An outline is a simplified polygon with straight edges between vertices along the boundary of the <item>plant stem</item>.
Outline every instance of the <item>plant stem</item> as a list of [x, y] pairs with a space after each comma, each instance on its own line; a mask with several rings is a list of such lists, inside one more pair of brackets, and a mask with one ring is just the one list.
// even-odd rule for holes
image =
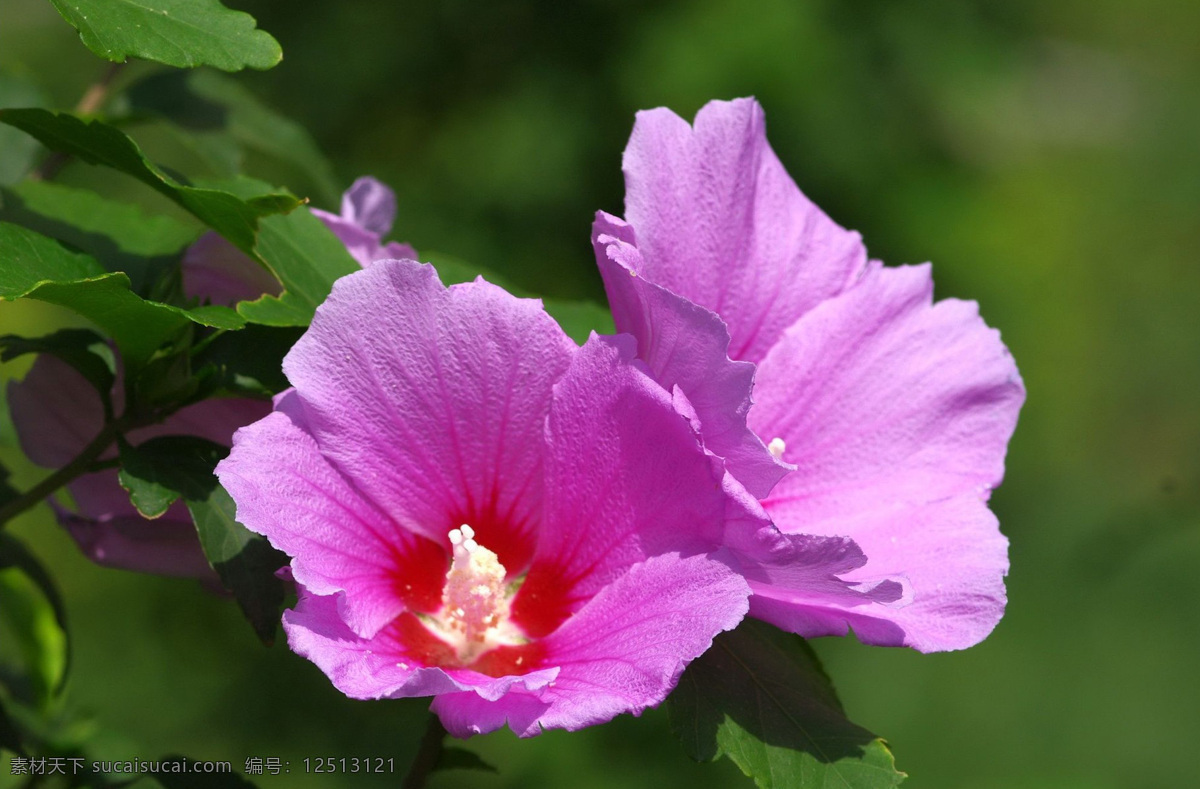
[[73, 459], [30, 489], [0, 508], [0, 530], [11, 520], [37, 504], [59, 488], [82, 474], [91, 470], [92, 466], [116, 439], [118, 435], [129, 427], [122, 418], [107, 423], [97, 436]]
[[101, 109], [107, 99], [113, 83], [126, 65], [124, 61], [111, 64], [101, 79], [89, 86], [87, 90], [76, 106], [74, 112], [79, 115], [92, 115]]
[[435, 714], [430, 713], [428, 725], [415, 758], [404, 780], [403, 789], [423, 789], [428, 776], [434, 769], [442, 752], [444, 739], [446, 732], [439, 719]]
[[[114, 81], [126, 64], [122, 63], [112, 63], [101, 78], [89, 86], [75, 107], [74, 113], [78, 115], [93, 115], [101, 109], [108, 98]], [[41, 165], [29, 175], [29, 180], [51, 180], [71, 158], [69, 154], [54, 152], [43, 161]]]

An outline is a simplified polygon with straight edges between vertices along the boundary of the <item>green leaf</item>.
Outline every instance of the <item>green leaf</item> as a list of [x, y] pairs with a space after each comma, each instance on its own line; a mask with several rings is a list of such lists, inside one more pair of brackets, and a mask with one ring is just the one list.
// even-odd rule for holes
[[484, 760], [475, 752], [462, 748], [448, 746], [443, 748], [433, 769], [435, 771], [455, 769], [462, 769], [477, 770], [487, 772], [498, 773], [497, 768]]
[[101, 259], [108, 250], [142, 257], [174, 256], [197, 238], [198, 230], [168, 216], [146, 214], [139, 206], [111, 200], [89, 190], [43, 181], [26, 181], [6, 191], [3, 211], [21, 213], [61, 224], [63, 229], [76, 231], [69, 237], [55, 236]]
[[[361, 268], [338, 238], [328, 229], [324, 223], [304, 207], [283, 216], [269, 217], [261, 222], [258, 251], [286, 289], [279, 299], [267, 296], [254, 302], [241, 302], [237, 311], [247, 320], [268, 325], [308, 325], [316, 308], [326, 299], [336, 280]], [[281, 310], [287, 310], [287, 317], [280, 318]]]
[[[0, 158], [0, 185], [7, 185], [17, 183], [31, 170], [40, 148], [36, 141], [14, 129], [0, 127], [0, 150], [3, 154]], [[42, 106], [46, 101], [44, 94], [32, 81], [20, 75], [0, 72], [0, 108]]]
[[255, 244], [259, 221], [262, 217], [291, 211], [301, 204], [291, 195], [276, 193], [239, 197], [225, 191], [183, 185], [157, 167], [146, 158], [133, 140], [114, 127], [96, 120], [85, 122], [72, 115], [39, 109], [0, 109], [0, 121], [26, 132], [53, 150], [77, 157], [88, 163], [107, 166], [136, 178], [178, 204], [250, 256], [256, 257]]
[[11, 222], [56, 239], [97, 259], [107, 271], [122, 271], [129, 275], [135, 292], [146, 297], [163, 270], [175, 263], [184, 247], [194, 241], [200, 229], [166, 216], [147, 215], [137, 206], [107, 199], [89, 190], [43, 181], [26, 181], [2, 192], [0, 204], [0, 220]]
[[115, 340], [129, 371], [137, 372], [156, 350], [192, 322], [215, 328], [231, 330], [243, 327], [246, 322], [229, 307], [211, 306], [188, 310], [143, 299], [131, 291], [129, 277], [122, 273], [106, 273], [94, 258], [67, 250], [56, 241], [16, 225], [0, 221], [0, 299], [33, 298], [69, 308], [92, 321]]
[[301, 329], [290, 327], [283, 328], [249, 325], [243, 331], [222, 334], [211, 341], [193, 359], [193, 367], [200, 372], [209, 366], [214, 370], [212, 381], [218, 389], [234, 394], [270, 396], [284, 390], [290, 385], [280, 368], [282, 359], [302, 334]]
[[[336, 280], [361, 268], [342, 243], [323, 222], [302, 206], [286, 215], [266, 217], [260, 224], [257, 253], [286, 289], [280, 297], [266, 295], [254, 301], [240, 302], [237, 306], [238, 313], [250, 322], [273, 326], [308, 326], [317, 306], [325, 300]], [[252, 194], [262, 192], [268, 186], [249, 177], [235, 180], [220, 182], [216, 185], [235, 194]]]
[[29, 353], [54, 355], [82, 374], [96, 389], [106, 407], [106, 412], [111, 413], [110, 399], [116, 371], [116, 360], [111, 348], [101, 336], [88, 329], [71, 328], [61, 330], [39, 338], [26, 338], [14, 335], [0, 336], [0, 362], [7, 362]]
[[187, 505], [193, 517], [206, 555], [227, 589], [233, 593], [248, 620], [261, 640], [268, 645], [273, 643], [285, 597], [285, 587], [274, 573], [287, 562], [287, 556], [270, 546], [265, 538], [250, 532], [235, 519], [236, 504], [222, 486], [215, 485], [209, 496], [201, 501], [188, 500]]
[[314, 187], [321, 202], [334, 207], [339, 204], [341, 193], [331, 165], [306, 129], [260, 102], [258, 98], [234, 79], [209, 70], [193, 72], [160, 72], [138, 82], [127, 91], [133, 110], [157, 114], [188, 130], [193, 139], [226, 141], [287, 167], [284, 183]]
[[139, 451], [122, 439], [118, 444], [121, 467], [118, 477], [120, 484], [130, 495], [131, 502], [144, 517], [151, 519], [161, 517], [182, 494], [179, 489], [178, 471], [165, 465], [171, 458], [165, 458], [151, 450]]
[[103, 267], [93, 258], [87, 255], [70, 252], [54, 241], [34, 232], [10, 223], [0, 222], [0, 298], [13, 299], [22, 297], [40, 283], [51, 281], [64, 282], [81, 280], [105, 275]]
[[[23, 678], [28, 684], [27, 688], [13, 687], [14, 694], [26, 689], [32, 704], [45, 708], [65, 683], [70, 661], [70, 647], [65, 606], [50, 575], [36, 558], [17, 539], [0, 531], [0, 633], [7, 627], [11, 634], [12, 646], [19, 652], [25, 670]], [[8, 643], [10, 639], [1, 639], [0, 643]]]
[[672, 726], [692, 758], [709, 761], [725, 754], [763, 789], [809, 789], [835, 787], [878, 789], [897, 786], [906, 776], [895, 769], [893, 757], [883, 740], [848, 720], [830, 682], [810, 647], [801, 639], [756, 620], [746, 619], [735, 631], [719, 634], [710, 650], [689, 665], [667, 702]]
[[213, 475], [215, 464], [229, 452], [228, 448], [196, 437], [166, 436], [147, 441], [134, 448], [121, 448], [124, 484], [143, 486], [148, 498], [153, 498], [152, 487], [165, 488], [184, 500], [195, 522], [202, 546], [209, 561], [227, 589], [232, 592], [259, 637], [268, 645], [273, 640], [285, 596], [284, 585], [274, 574], [286, 561], [286, 556], [272, 548], [263, 537], [251, 533], [234, 519], [235, 503]]
[[83, 43], [96, 54], [111, 61], [122, 62], [132, 56], [184, 68], [211, 65], [226, 71], [238, 71], [248, 66], [257, 69], [271, 68], [280, 62], [282, 53], [278, 42], [266, 32], [257, 29], [254, 18], [245, 13], [228, 9], [216, 0], [51, 0], [61, 15], [78, 30]]

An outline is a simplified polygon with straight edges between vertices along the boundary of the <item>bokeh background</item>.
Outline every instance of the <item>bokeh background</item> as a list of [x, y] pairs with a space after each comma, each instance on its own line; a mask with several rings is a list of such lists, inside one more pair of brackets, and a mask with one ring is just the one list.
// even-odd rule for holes
[[[934, 0], [917, 4], [868, 0], [439, 2], [232, 0], [281, 41], [286, 58], [274, 71], [238, 75], [241, 84], [309, 129], [333, 161], [339, 187], [368, 172], [393, 185], [400, 199], [396, 237], [492, 268], [533, 293], [604, 301], [587, 237], [592, 213], [622, 209], [620, 155], [637, 109], [666, 105], [688, 118], [707, 100], [755, 94], [766, 108], [770, 141], [802, 189], [839, 222], [862, 232], [873, 255], [894, 264], [932, 260], [939, 295], [977, 299], [1018, 360], [1030, 394], [993, 505], [1012, 544], [1008, 614], [987, 642], [964, 653], [929, 655], [864, 647], [850, 639], [815, 642], [853, 719], [888, 738], [914, 789], [1103, 789], [1195, 786], [1200, 718], [1200, 328], [1200, 4], [1186, 0]], [[15, 526], [61, 579], [76, 639], [71, 713], [91, 718], [104, 747], [150, 758], [169, 752], [233, 761], [274, 756], [290, 761], [292, 772], [263, 786], [367, 787], [396, 785], [396, 776], [305, 776], [304, 756], [391, 756], [403, 770], [424, 720], [420, 702], [348, 702], [310, 665], [280, 645], [264, 650], [231, 604], [187, 583], [100, 570], [81, 559], [41, 508]], [[693, 765], [674, 743], [662, 710], [578, 734], [551, 733], [528, 742], [503, 732], [467, 742], [500, 773], [437, 773], [432, 787], [749, 786], [731, 764]], [[24, 70], [54, 105], [68, 109], [104, 69], [44, 0], [5, 0], [0, 9], [0, 69]], [[67, 318], [42, 306], [0, 304], [0, 331], [41, 332]], [[23, 485], [41, 473], [21, 464], [8, 428], [2, 452]], [[71, 165], [62, 181], [88, 183], [88, 167]], [[121, 77], [130, 82], [153, 69], [137, 65]], [[130, 197], [158, 206], [134, 184]]]

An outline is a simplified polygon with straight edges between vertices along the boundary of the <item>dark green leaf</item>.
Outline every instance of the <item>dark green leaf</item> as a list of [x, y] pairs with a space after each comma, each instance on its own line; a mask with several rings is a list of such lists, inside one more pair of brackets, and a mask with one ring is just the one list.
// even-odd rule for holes
[[707, 761], [725, 754], [763, 789], [804, 789], [834, 787], [873, 789], [897, 786], [906, 776], [895, 769], [894, 760], [884, 741], [847, 719], [831, 684], [810, 647], [802, 639], [755, 620], [747, 619], [734, 631], [719, 635], [710, 649], [688, 667], [667, 702], [672, 726], [691, 757]]
[[259, 220], [265, 216], [291, 211], [301, 204], [293, 196], [277, 193], [238, 197], [225, 191], [183, 185], [150, 162], [130, 138], [114, 127], [96, 120], [85, 122], [72, 115], [37, 109], [0, 109], [0, 121], [25, 131], [53, 150], [77, 157], [88, 163], [107, 166], [136, 178], [175, 202], [248, 254], [255, 257], [255, 239]]
[[51, 697], [61, 691], [69, 669], [71, 654], [65, 606], [52, 578], [39, 561], [12, 535], [0, 531], [0, 610], [16, 637], [16, 646], [22, 651], [33, 702], [41, 706], [47, 705]]
[[497, 768], [487, 762], [474, 752], [463, 748], [453, 747], [444, 747], [438, 757], [434, 770], [466, 769], [497, 773]]
[[178, 489], [178, 471], [164, 464], [172, 462], [170, 457], [165, 458], [151, 450], [139, 451], [124, 441], [119, 441], [119, 453], [121, 468], [118, 477], [120, 484], [130, 495], [130, 500], [138, 511], [148, 519], [161, 517], [182, 494]]
[[220, 329], [238, 329], [246, 324], [231, 308], [205, 307], [188, 310], [143, 299], [131, 291], [129, 278], [123, 273], [105, 273], [97, 261], [89, 256], [72, 252], [53, 240], [16, 225], [0, 221], [0, 299], [33, 298], [69, 308], [92, 321], [116, 341], [129, 371], [138, 371], [157, 349], [192, 322]]
[[250, 532], [235, 520], [236, 504], [222, 486], [215, 485], [210, 495], [201, 501], [188, 500], [187, 504], [195, 522], [206, 555], [227, 589], [233, 593], [247, 618], [261, 640], [268, 645], [273, 642], [285, 597], [285, 587], [274, 573], [287, 562], [287, 556], [271, 547], [265, 538]]
[[54, 355], [82, 374], [96, 389], [106, 407], [106, 412], [111, 412], [110, 398], [115, 377], [116, 361], [111, 348], [100, 335], [86, 329], [73, 328], [60, 330], [52, 334], [37, 338], [26, 338], [14, 335], [0, 336], [0, 362], [6, 362], [29, 353]]
[[[15, 129], [0, 127], [0, 149], [3, 153], [0, 157], [0, 185], [14, 184], [23, 178], [32, 167], [39, 149], [38, 143]], [[8, 73], [0, 73], [0, 108], [42, 106], [46, 100], [44, 94], [31, 80], [19, 75]]]
[[230, 451], [226, 447], [195, 437], [168, 436], [149, 440], [136, 447], [122, 450], [123, 470], [128, 478], [139, 477], [139, 481], [131, 484], [164, 487], [182, 497], [193, 517], [206, 556], [228, 590], [233, 593], [256, 632], [263, 641], [269, 643], [273, 640], [284, 598], [284, 585], [274, 574], [286, 561], [286, 556], [272, 548], [263, 537], [253, 534], [236, 522], [234, 502], [219, 484], [212, 472], [215, 464]]
[[299, 328], [250, 325], [241, 331], [223, 334], [212, 341], [193, 359], [193, 367], [199, 371], [210, 365], [214, 371], [213, 382], [217, 388], [231, 393], [271, 396], [287, 388], [289, 384], [281, 369], [281, 360], [303, 333]]
[[247, 14], [226, 8], [217, 0], [51, 0], [62, 16], [79, 31], [83, 43], [96, 54], [111, 61], [121, 62], [132, 56], [185, 68], [209, 65], [228, 71], [235, 71], [248, 67], [265, 70], [279, 63], [283, 55], [278, 42], [266, 32], [256, 29], [255, 19]]

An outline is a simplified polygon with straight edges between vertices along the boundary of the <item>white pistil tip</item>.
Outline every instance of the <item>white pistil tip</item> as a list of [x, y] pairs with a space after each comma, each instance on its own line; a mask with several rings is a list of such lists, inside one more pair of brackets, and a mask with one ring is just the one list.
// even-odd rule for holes
[[772, 456], [777, 459], [781, 459], [786, 449], [786, 442], [781, 438], [775, 437], [768, 443], [767, 448]]
[[497, 554], [477, 543], [474, 529], [464, 523], [460, 528], [450, 530], [448, 536], [453, 549], [453, 556], [443, 595], [443, 613], [440, 618], [440, 628], [456, 647], [461, 660], [467, 662], [497, 643], [502, 643], [508, 638], [510, 605], [507, 598], [505, 581], [506, 569], [499, 561]]

